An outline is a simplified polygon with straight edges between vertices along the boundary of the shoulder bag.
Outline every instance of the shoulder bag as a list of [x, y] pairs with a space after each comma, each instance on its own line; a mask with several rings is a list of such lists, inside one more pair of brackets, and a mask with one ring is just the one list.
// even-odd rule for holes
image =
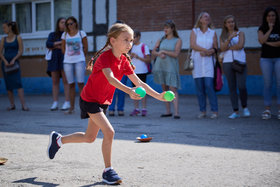
[[246, 66], [246, 64], [244, 64], [239, 61], [234, 59], [233, 51], [232, 49], [232, 54], [233, 62], [231, 68], [235, 71], [241, 74], [243, 73]]
[[[215, 48], [214, 51], [215, 49], [215, 53], [212, 57], [213, 64], [214, 68], [214, 90], [216, 91], [220, 91], [222, 89], [223, 85], [222, 70], [221, 66], [218, 60], [217, 50]], [[214, 61], [214, 55], [216, 59], [216, 64]]]
[[187, 58], [184, 63], [184, 70], [186, 71], [193, 70], [194, 66], [193, 59], [191, 57], [191, 49], [190, 47], [187, 54]]
[[4, 72], [7, 74], [11, 74], [16, 72], [19, 71], [20, 66], [19, 65], [18, 61], [14, 61], [16, 62], [11, 66], [8, 66], [4, 65]]

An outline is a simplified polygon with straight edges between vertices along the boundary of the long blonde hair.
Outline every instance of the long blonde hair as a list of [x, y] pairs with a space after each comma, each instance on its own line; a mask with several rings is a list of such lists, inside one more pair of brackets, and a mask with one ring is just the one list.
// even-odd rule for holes
[[[198, 17], [194, 26], [194, 28], [198, 28], [202, 29], [202, 25], [200, 21], [201, 17], [205, 14], [207, 13], [209, 16], [209, 13], [207, 12], [201, 12]], [[211, 18], [210, 21], [208, 25], [208, 29], [209, 28], [213, 29], [214, 27], [212, 23]]]
[[234, 27], [234, 31], [238, 31], [239, 30], [237, 24], [235, 17], [233, 15], [229, 15], [224, 18], [223, 26], [221, 34], [220, 38], [221, 36], [222, 41], [224, 41], [228, 38], [229, 34], [228, 30], [225, 25], [226, 25], [227, 20], [231, 18], [233, 18], [235, 26]]
[[[132, 34], [132, 37], [134, 33], [130, 26], [126, 25], [128, 24], [120, 23], [115, 23], [110, 27], [108, 32], [107, 35], [107, 40], [103, 48], [96, 52], [94, 56], [91, 59], [88, 64], [87, 69], [91, 71], [92, 71], [93, 63], [93, 62], [102, 52], [106, 47], [110, 46], [112, 47], [111, 43], [110, 42], [110, 38], [116, 38], [123, 32], [128, 32]], [[131, 63], [131, 59], [129, 55], [127, 53], [123, 53], [129, 61]], [[131, 64], [133, 68], [135, 68], [132, 64]]]

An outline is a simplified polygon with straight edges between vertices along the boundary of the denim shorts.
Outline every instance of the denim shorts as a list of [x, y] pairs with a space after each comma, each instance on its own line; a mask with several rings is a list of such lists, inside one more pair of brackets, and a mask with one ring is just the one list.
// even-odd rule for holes
[[72, 63], [64, 63], [64, 71], [69, 85], [75, 82], [75, 78], [78, 83], [84, 83], [85, 81], [85, 71], [86, 66], [85, 61], [80, 61], [82, 62]]

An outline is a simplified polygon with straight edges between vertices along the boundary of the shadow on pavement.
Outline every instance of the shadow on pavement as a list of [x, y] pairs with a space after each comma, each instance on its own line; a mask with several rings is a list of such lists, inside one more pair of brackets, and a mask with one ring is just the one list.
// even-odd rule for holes
[[12, 183], [23, 183], [35, 185], [46, 187], [52, 187], [59, 186], [59, 184], [50, 183], [44, 182], [35, 181], [37, 177], [32, 177], [34, 178], [28, 178], [15, 181]]
[[[256, 97], [250, 96], [248, 103], [252, 116], [249, 118], [242, 118], [230, 121], [227, 117], [232, 111], [228, 96], [218, 96], [219, 106], [219, 118], [214, 120], [209, 118], [203, 119], [197, 119], [198, 109], [197, 101], [195, 96], [180, 96], [180, 111], [181, 119], [165, 118], [159, 117], [165, 110], [164, 104], [152, 98], [148, 98], [148, 113], [147, 117], [138, 116], [130, 117], [129, 112], [133, 110], [133, 101], [126, 97], [125, 113], [125, 117], [115, 116], [107, 116], [116, 131], [115, 139], [133, 141], [142, 134], [146, 134], [154, 139], [151, 142], [183, 144], [198, 146], [205, 146], [235, 149], [254, 150], [280, 152], [280, 120], [276, 119], [276, 111], [272, 120], [261, 120], [260, 115], [263, 109], [263, 102], [261, 97]], [[62, 111], [50, 112], [49, 108], [51, 104], [51, 95], [41, 96], [27, 96], [26, 100], [31, 110], [29, 112], [25, 112], [18, 109], [14, 111], [6, 111], [5, 109], [8, 104], [8, 99], [4, 96], [0, 96], [0, 132], [34, 134], [39, 134], [48, 135], [51, 131], [55, 130], [64, 135], [78, 131], [85, 131], [87, 127], [87, 120], [81, 120], [79, 112], [78, 96], [76, 100], [76, 112], [72, 115], [64, 115]], [[97, 138], [102, 138], [102, 132], [100, 132]], [[20, 103], [16, 103], [18, 107]]]

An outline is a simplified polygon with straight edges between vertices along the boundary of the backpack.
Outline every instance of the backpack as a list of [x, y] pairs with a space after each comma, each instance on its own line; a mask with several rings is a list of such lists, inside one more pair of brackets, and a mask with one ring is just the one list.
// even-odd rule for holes
[[[147, 64], [146, 62], [146, 65], [148, 70], [148, 74], [150, 74], [152, 71], [152, 64], [151, 63]], [[141, 47], [141, 52], [143, 53], [144, 57], [146, 56], [145, 53], [145, 44], [143, 43]]]

